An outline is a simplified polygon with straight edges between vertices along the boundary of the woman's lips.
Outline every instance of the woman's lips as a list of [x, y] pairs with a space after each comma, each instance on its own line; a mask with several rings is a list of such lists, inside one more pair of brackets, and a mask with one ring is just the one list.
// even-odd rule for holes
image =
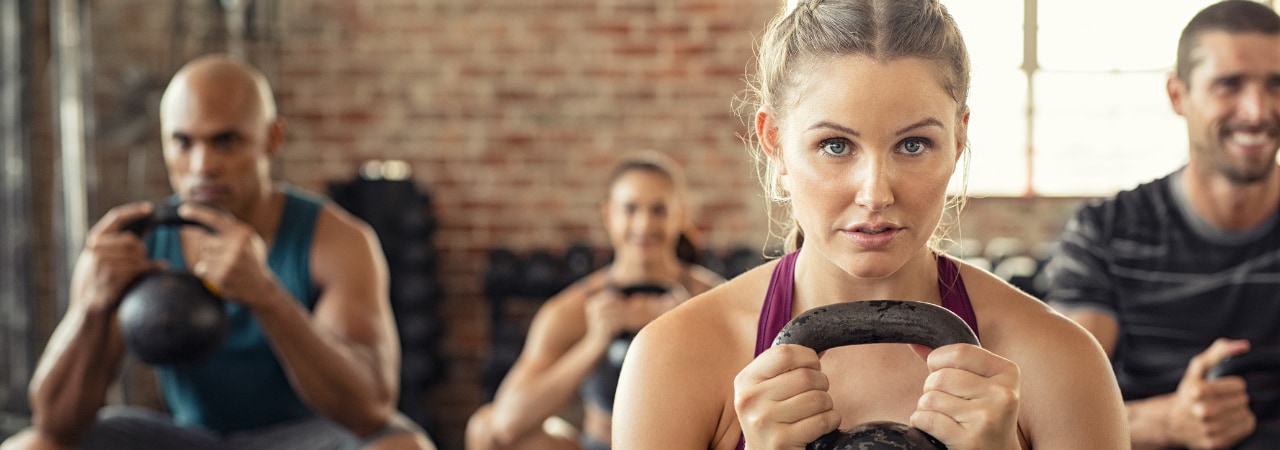
[[851, 239], [854, 243], [863, 248], [874, 249], [886, 247], [893, 241], [897, 234], [903, 230], [902, 228], [887, 225], [883, 226], [858, 226], [850, 229], [842, 230], [842, 233]]

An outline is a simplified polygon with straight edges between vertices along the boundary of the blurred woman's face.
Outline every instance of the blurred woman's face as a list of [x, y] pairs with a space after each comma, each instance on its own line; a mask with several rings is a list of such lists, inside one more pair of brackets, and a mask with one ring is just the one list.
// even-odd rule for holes
[[664, 175], [649, 170], [638, 169], [628, 171], [618, 177], [610, 189], [609, 195], [603, 207], [604, 222], [612, 246], [619, 255], [635, 255], [647, 259], [661, 257], [674, 253], [683, 217], [682, 205], [677, 197], [673, 183]]

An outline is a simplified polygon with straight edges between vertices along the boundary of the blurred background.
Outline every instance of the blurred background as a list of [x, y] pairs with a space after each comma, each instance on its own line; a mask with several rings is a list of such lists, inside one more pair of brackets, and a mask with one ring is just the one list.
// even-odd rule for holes
[[[442, 449], [460, 449], [466, 417], [487, 398], [518, 350], [529, 316], [549, 293], [608, 257], [596, 207], [609, 169], [620, 154], [640, 148], [663, 151], [684, 165], [690, 179], [695, 246], [704, 264], [730, 276], [759, 263], [773, 247], [765, 202], [742, 140], [747, 125], [734, 114], [757, 33], [783, 2], [768, 0], [4, 0], [0, 10], [0, 438], [28, 424], [26, 385], [53, 326], [65, 308], [70, 267], [88, 227], [114, 204], [169, 195], [160, 149], [157, 103], [169, 76], [188, 59], [210, 52], [237, 53], [263, 70], [272, 82], [287, 129], [285, 150], [275, 165], [277, 178], [328, 195], [375, 226], [392, 267], [392, 295], [404, 349], [402, 408], [432, 433]], [[984, 264], [1034, 294], [1037, 264], [1066, 218], [1084, 199], [1111, 194], [1167, 173], [1186, 161], [1185, 126], [1169, 107], [1163, 90], [1180, 28], [1207, 0], [944, 0], [964, 31], [973, 59], [970, 196], [951, 251]], [[132, 364], [112, 401], [157, 402], [145, 370]]]

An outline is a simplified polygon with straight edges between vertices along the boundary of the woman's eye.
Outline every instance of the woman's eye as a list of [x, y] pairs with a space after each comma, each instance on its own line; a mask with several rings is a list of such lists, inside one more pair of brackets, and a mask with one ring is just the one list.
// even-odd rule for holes
[[904, 141], [900, 144], [900, 150], [904, 153], [913, 155], [921, 153], [928, 148], [928, 142], [922, 139], [916, 138], [912, 138]]
[[821, 142], [819, 147], [824, 152], [831, 155], [838, 156], [846, 154], [849, 150], [848, 142], [842, 139], [830, 139]]

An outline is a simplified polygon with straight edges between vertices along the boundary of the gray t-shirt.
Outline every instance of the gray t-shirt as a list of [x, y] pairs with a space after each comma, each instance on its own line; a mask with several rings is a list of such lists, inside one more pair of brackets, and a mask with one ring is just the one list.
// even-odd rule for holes
[[[1179, 182], [1180, 171], [1104, 200], [1091, 201], [1079, 209], [1063, 230], [1045, 270], [1050, 284], [1044, 300], [1061, 309], [1090, 309], [1113, 316], [1119, 325], [1119, 336], [1112, 362], [1124, 399], [1133, 400], [1174, 392], [1190, 360], [1220, 337], [1249, 340], [1254, 349], [1280, 347], [1280, 232], [1275, 215], [1254, 229], [1234, 234], [1217, 229], [1193, 213]], [[1248, 378], [1253, 409], [1263, 417], [1280, 417], [1280, 386], [1274, 376]]]

